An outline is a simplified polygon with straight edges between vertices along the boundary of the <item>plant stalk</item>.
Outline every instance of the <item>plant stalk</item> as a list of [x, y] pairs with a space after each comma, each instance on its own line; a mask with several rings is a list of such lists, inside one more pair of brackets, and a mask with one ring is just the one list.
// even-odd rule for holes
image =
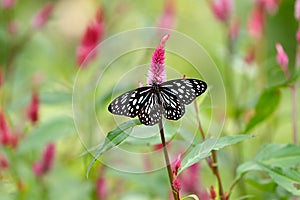
[[161, 140], [163, 148], [164, 156], [167, 169], [168, 173], [168, 175], [171, 187], [174, 200], [180, 200], [179, 193], [180, 192], [177, 192], [173, 186], [173, 181], [174, 179], [170, 163], [170, 161], [166, 146], [166, 142], [165, 139], [163, 126], [162, 119], [160, 119], [159, 122], [159, 127]]

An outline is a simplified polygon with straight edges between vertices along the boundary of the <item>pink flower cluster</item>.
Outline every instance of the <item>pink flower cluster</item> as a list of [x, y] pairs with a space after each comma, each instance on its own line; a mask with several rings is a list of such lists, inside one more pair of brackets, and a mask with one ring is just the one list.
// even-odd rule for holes
[[155, 50], [152, 56], [152, 60], [150, 65], [150, 69], [148, 73], [148, 77], [147, 84], [151, 85], [154, 81], [155, 82], [159, 84], [166, 81], [165, 62], [164, 64], [165, 58], [165, 44], [168, 39], [170, 36], [171, 35], [167, 34], [161, 40], [159, 44]]
[[29, 106], [27, 110], [27, 115], [28, 119], [33, 123], [31, 124], [35, 124], [38, 120], [38, 116], [39, 106], [40, 102], [38, 93], [34, 91], [32, 94], [31, 101]]

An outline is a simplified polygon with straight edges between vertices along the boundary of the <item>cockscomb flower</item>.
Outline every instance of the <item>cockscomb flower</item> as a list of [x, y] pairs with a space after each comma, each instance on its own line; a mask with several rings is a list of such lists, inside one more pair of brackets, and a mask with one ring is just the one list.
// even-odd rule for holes
[[155, 50], [152, 56], [152, 60], [150, 65], [150, 69], [148, 73], [148, 77], [147, 84], [152, 85], [153, 82], [156, 82], [157, 84], [161, 84], [161, 83], [166, 81], [165, 61], [165, 44], [168, 39], [170, 36], [171, 35], [167, 34], [161, 40], [159, 44]]
[[52, 142], [45, 147], [41, 160], [33, 164], [33, 170], [36, 176], [39, 177], [43, 176], [45, 174], [50, 171], [53, 165], [55, 154], [55, 146]]
[[289, 60], [287, 55], [284, 50], [281, 44], [277, 43], [276, 44], [276, 48], [277, 52], [276, 59], [278, 63], [281, 67], [285, 74], [288, 80], [290, 77], [290, 75], [288, 69], [288, 64]]
[[165, 3], [163, 12], [161, 17], [158, 23], [158, 27], [162, 28], [166, 28], [170, 29], [174, 28], [176, 19], [176, 4], [175, 0], [165, 0]]
[[230, 16], [233, 9], [233, 4], [232, 0], [213, 0], [210, 5], [213, 13], [218, 20], [222, 22], [227, 22]]
[[32, 124], [35, 124], [38, 120], [39, 102], [40, 104], [39, 96], [37, 92], [35, 90], [32, 94], [31, 99], [31, 101], [27, 111], [27, 116], [29, 120], [30, 120]]
[[95, 57], [97, 52], [93, 51], [102, 39], [104, 35], [105, 31], [105, 25], [103, 19], [103, 12], [100, 8], [96, 14], [95, 20], [89, 25], [88, 26], [83, 36], [80, 44], [78, 48], [77, 49], [77, 63], [79, 67], [82, 66], [86, 66], [91, 59]]
[[172, 185], [176, 192], [179, 192], [181, 190], [181, 186], [180, 182], [178, 178], [175, 178], [172, 183]]
[[38, 11], [32, 19], [32, 21], [31, 23], [33, 28], [39, 29], [43, 27], [48, 22], [49, 18], [51, 15], [53, 11], [54, 5], [53, 3], [47, 3]]
[[209, 188], [210, 192], [210, 197], [212, 200], [216, 199], [217, 195], [215, 190], [214, 187], [215, 186], [210, 186], [210, 190]]

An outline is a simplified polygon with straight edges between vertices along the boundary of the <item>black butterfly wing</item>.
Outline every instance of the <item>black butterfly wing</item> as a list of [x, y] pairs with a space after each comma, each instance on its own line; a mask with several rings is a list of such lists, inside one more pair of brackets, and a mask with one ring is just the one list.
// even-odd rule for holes
[[163, 108], [164, 109], [163, 112], [165, 118], [171, 120], [177, 120], [181, 118], [184, 115], [185, 111], [185, 107], [183, 103], [176, 97], [170, 89], [165, 87], [166, 88], [160, 88], [160, 98], [162, 102]]
[[108, 107], [109, 111], [114, 114], [127, 116], [132, 118], [138, 115], [138, 114], [148, 101], [151, 96], [151, 87], [142, 87], [125, 93], [121, 95], [112, 101]]
[[159, 105], [158, 96], [153, 92], [150, 93], [150, 97], [146, 102], [144, 106], [143, 106], [138, 114], [139, 119], [142, 124], [149, 126], [151, 126], [159, 122], [160, 119], [161, 121], [162, 114], [162, 110], [163, 110], [160, 104]]
[[195, 98], [205, 92], [207, 88], [207, 84], [203, 81], [195, 79], [175, 79], [177, 80], [173, 80], [165, 82], [161, 84], [160, 85], [161, 88], [168, 88], [172, 94], [176, 96], [179, 100], [181, 102], [186, 105], [190, 104]]

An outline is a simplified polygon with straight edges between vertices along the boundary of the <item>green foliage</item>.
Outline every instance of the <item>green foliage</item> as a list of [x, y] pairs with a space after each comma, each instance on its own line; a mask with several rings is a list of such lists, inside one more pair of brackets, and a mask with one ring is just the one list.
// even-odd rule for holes
[[263, 146], [253, 161], [251, 161], [244, 163], [237, 168], [237, 173], [235, 181], [239, 180], [247, 173], [251, 171], [262, 171], [268, 174], [270, 178], [272, 178], [274, 182], [284, 188], [288, 191], [295, 195], [300, 195], [300, 189], [296, 186], [300, 184], [300, 172], [299, 168], [300, 160], [300, 146], [290, 144], [286, 145], [268, 144]]
[[222, 137], [218, 138], [214, 138], [208, 139], [203, 142], [200, 144], [194, 146], [190, 152], [186, 155], [182, 161], [182, 164], [179, 173], [196, 163], [209, 156], [211, 151], [214, 150], [219, 150], [227, 146], [233, 145], [246, 139], [253, 137], [253, 135], [249, 134], [247, 135], [227, 136]]

